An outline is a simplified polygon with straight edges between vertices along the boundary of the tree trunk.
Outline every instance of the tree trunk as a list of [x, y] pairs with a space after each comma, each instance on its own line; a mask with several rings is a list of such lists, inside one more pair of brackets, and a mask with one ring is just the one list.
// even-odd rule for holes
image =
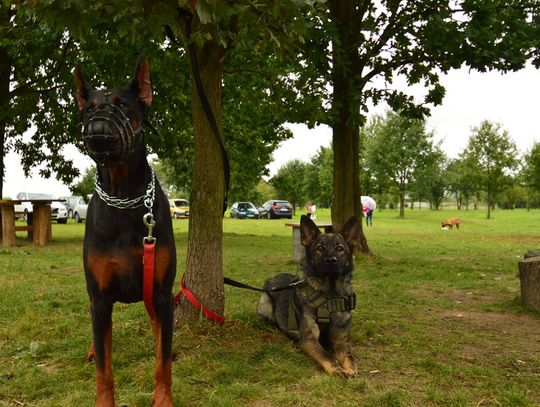
[[521, 299], [523, 304], [532, 308], [540, 312], [540, 257], [528, 257], [518, 263], [521, 289]]
[[404, 218], [405, 216], [405, 195], [404, 191], [400, 191], [400, 201], [399, 216], [400, 218]]
[[487, 189], [487, 207], [488, 205], [487, 218], [488, 220], [491, 219], [491, 215], [493, 198], [493, 191], [491, 183], [488, 180]]
[[[194, 156], [192, 186], [190, 201], [190, 211], [185, 279], [185, 285], [205, 307], [223, 316], [224, 308], [224, 296], [222, 258], [222, 227], [224, 192], [225, 187], [222, 152], [219, 144], [202, 107], [196, 88], [193, 86], [192, 95], [194, 138], [195, 151]], [[196, 52], [202, 81], [210, 106], [222, 135], [222, 120], [221, 91], [223, 68], [222, 63], [223, 49], [208, 41], [203, 48]], [[176, 324], [188, 319], [195, 319], [199, 315], [186, 298], [184, 296], [176, 310]]]
[[[351, 84], [352, 79], [351, 72], [359, 72], [360, 63], [358, 54], [359, 40], [355, 17], [355, 2], [348, 0], [330, 0], [328, 4], [332, 21], [336, 24], [339, 40], [333, 43], [332, 54], [332, 74], [333, 86], [332, 105], [333, 109], [332, 132], [334, 163], [333, 172], [332, 221], [335, 230], [339, 230], [344, 223], [353, 215], [362, 220], [362, 210], [360, 186], [359, 143], [359, 119], [361, 86], [356, 87]], [[359, 251], [372, 256], [360, 221], [361, 230]]]
[[[9, 90], [11, 66], [10, 60], [5, 48], [0, 47], [0, 113], [0, 138], [0, 200], [3, 196], [3, 184], [5, 168], [5, 164], [4, 162], [6, 151], [5, 147], [7, 126], [6, 119], [9, 115], [5, 112], [8, 112], [10, 108], [10, 100]], [[4, 21], [4, 16], [2, 16], [0, 20]]]

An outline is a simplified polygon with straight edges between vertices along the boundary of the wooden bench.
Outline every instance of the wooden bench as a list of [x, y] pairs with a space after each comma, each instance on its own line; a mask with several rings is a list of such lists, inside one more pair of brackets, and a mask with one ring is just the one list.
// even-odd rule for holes
[[[305, 249], [301, 242], [300, 223], [287, 223], [284, 225], [292, 228], [292, 256], [294, 261], [299, 262], [305, 255]], [[323, 229], [325, 233], [330, 233], [333, 231], [331, 223], [316, 223], [316, 225], [319, 229]]]
[[15, 245], [16, 231], [28, 231], [28, 238], [32, 240], [35, 245], [45, 245], [51, 241], [52, 234], [51, 219], [51, 204], [52, 200], [29, 200], [32, 204], [33, 208], [32, 223], [31, 225], [20, 226], [16, 225], [15, 213], [14, 208], [15, 204], [19, 204], [24, 201], [18, 200], [0, 200], [0, 215], [1, 219], [0, 226], [1, 244], [4, 246], [11, 246]]
[[28, 225], [24, 226], [15, 226], [15, 231], [26, 231], [31, 232], [33, 230], [33, 226], [31, 225]]

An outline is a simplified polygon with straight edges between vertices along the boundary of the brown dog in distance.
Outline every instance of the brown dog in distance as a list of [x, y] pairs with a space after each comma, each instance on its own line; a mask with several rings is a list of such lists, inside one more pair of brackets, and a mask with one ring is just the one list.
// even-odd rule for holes
[[447, 219], [442, 222], [442, 228], [449, 227], [451, 230], [454, 225], [459, 229], [459, 226], [462, 221], [461, 219], [456, 217], [457, 218], [451, 218]]

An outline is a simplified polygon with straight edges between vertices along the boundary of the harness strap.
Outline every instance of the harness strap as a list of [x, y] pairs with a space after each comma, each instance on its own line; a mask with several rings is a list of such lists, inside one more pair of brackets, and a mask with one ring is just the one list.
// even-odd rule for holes
[[300, 313], [296, 305], [295, 300], [294, 291], [291, 290], [289, 293], [289, 297], [288, 318], [288, 330], [291, 332], [299, 332], [299, 326], [298, 321]]
[[152, 320], [155, 320], [155, 311], [153, 303], [153, 285], [155, 262], [155, 242], [150, 242], [152, 243], [145, 242], [143, 252], [143, 298], [146, 310], [149, 316]]
[[223, 316], [209, 309], [197, 299], [193, 292], [186, 288], [184, 281], [185, 274], [183, 274], [181, 280], [181, 291], [175, 298], [175, 304], [178, 304], [183, 296], [185, 296], [193, 306], [197, 310], [201, 312], [206, 318], [219, 323], [223, 324], [225, 320]]
[[[310, 286], [306, 286], [308, 293], [308, 298], [305, 300], [316, 309], [316, 322], [320, 324], [330, 324], [331, 314], [339, 312], [346, 312], [354, 310], [356, 306], [356, 294], [354, 293], [347, 296], [336, 297], [328, 299], [324, 297], [323, 293], [313, 290]], [[288, 319], [288, 327], [289, 331], [298, 331], [298, 320], [300, 313], [295, 303], [294, 298], [293, 291], [291, 291], [289, 296]]]
[[273, 292], [277, 292], [287, 290], [293, 288], [298, 285], [303, 283], [306, 280], [302, 279], [298, 279], [286, 285], [282, 286], [274, 286], [267, 289], [254, 287], [238, 281], [231, 279], [227, 277], [224, 277], [224, 284], [230, 285], [235, 287], [240, 288], [246, 289], [254, 291], [270, 293]]

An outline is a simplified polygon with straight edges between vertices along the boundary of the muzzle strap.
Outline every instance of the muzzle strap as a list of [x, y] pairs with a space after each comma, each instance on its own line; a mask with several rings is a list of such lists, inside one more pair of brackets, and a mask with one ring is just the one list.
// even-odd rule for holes
[[[130, 154], [135, 151], [142, 139], [140, 135], [142, 131], [142, 126], [134, 130], [129, 118], [122, 109], [121, 107], [111, 103], [105, 103], [97, 106], [89, 112], [84, 123], [83, 135], [89, 155], [98, 162], [106, 162], [112, 159], [119, 161], [126, 158]], [[97, 150], [93, 147], [93, 143], [113, 142], [118, 140], [119, 145], [111, 149]]]

